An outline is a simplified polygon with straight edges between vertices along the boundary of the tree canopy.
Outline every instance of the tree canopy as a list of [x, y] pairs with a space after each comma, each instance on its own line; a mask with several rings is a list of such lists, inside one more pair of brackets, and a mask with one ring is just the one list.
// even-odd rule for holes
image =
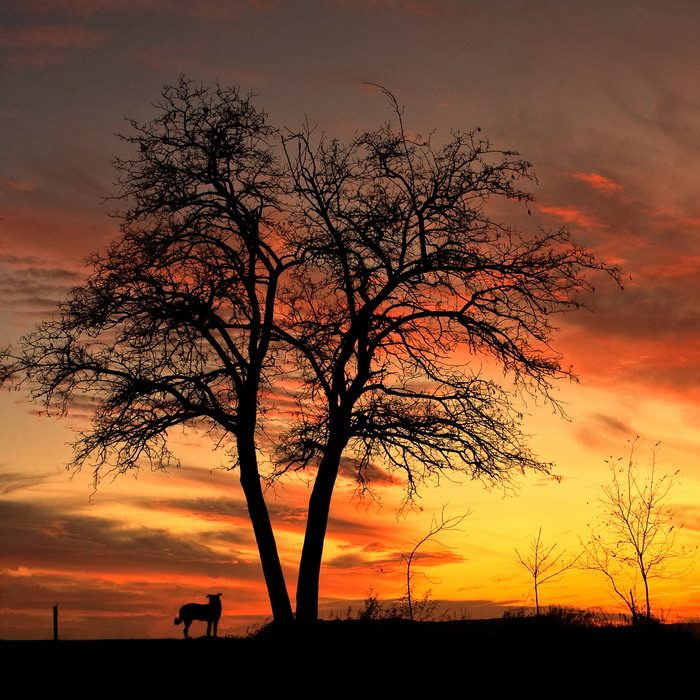
[[[90, 258], [91, 277], [60, 306], [58, 314], [3, 355], [3, 378], [28, 378], [33, 397], [64, 412], [75, 396], [86, 394], [95, 400], [92, 429], [77, 440], [74, 466], [92, 463], [96, 484], [106, 470], [169, 465], [168, 431], [176, 425], [195, 425], [230, 446], [248, 505], [275, 620], [291, 620], [292, 611], [260, 480], [294, 469], [309, 469], [314, 476], [297, 592], [297, 619], [317, 618], [320, 567], [332, 496], [342, 457], [352, 458], [360, 484], [373, 464], [401, 472], [410, 499], [425, 480], [450, 469], [491, 483], [509, 479], [513, 472], [550, 469], [528, 450], [511, 392], [526, 390], [550, 399], [551, 382], [569, 375], [551, 348], [553, 314], [579, 307], [595, 272], [615, 273], [573, 242], [568, 230], [521, 232], [496, 220], [489, 200], [529, 201], [531, 196], [522, 186], [532, 180], [531, 166], [514, 152], [497, 150], [478, 132], [455, 132], [442, 144], [406, 133], [401, 109], [389, 92], [395, 122], [356, 135], [347, 145], [306, 128], [297, 133], [277, 130], [239, 89], [208, 88], [184, 79], [164, 89], [152, 122], [131, 121], [132, 160], [117, 160], [122, 236], [104, 253]], [[263, 431], [281, 377], [294, 380], [293, 409], [285, 418], [286, 432], [272, 442]], [[486, 373], [478, 359], [486, 357], [502, 369], [504, 382]], [[271, 473], [260, 469], [260, 453], [275, 466]]]

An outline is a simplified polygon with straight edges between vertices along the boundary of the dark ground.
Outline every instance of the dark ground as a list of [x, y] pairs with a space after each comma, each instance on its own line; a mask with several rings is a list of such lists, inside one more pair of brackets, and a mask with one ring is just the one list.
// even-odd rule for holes
[[646, 697], [657, 687], [665, 693], [679, 689], [695, 695], [700, 664], [700, 625], [660, 625], [648, 628], [616, 627], [579, 628], [544, 619], [527, 618], [436, 622], [411, 622], [403, 620], [327, 621], [306, 627], [275, 628], [272, 624], [251, 638], [72, 641], [0, 641], [0, 652], [6, 681], [19, 673], [23, 678], [23, 689], [74, 690], [78, 697], [112, 690], [121, 697], [131, 688], [140, 698], [156, 692], [180, 695], [191, 692], [248, 697], [265, 688], [264, 695], [308, 690], [314, 696], [400, 695], [411, 697], [437, 693], [499, 697], [501, 691], [521, 691], [528, 697], [574, 697], [604, 694], [602, 689], [643, 690]]

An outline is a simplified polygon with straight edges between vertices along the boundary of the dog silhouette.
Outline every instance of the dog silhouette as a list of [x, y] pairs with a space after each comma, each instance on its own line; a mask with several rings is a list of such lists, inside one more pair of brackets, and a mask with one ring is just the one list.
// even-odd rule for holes
[[203, 621], [207, 621], [207, 630], [206, 635], [210, 636], [213, 628], [213, 637], [217, 636], [218, 623], [222, 612], [221, 598], [222, 594], [207, 594], [208, 604], [189, 603], [184, 605], [180, 608], [179, 614], [174, 620], [175, 626], [184, 622], [184, 636], [187, 640], [189, 637], [188, 631], [193, 620]]

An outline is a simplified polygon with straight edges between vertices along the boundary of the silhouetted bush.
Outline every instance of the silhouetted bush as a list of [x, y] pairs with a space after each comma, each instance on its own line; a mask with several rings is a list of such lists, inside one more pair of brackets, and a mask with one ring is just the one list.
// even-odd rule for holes
[[520, 607], [508, 608], [503, 614], [504, 619], [539, 619], [553, 621], [566, 626], [579, 628], [613, 626], [613, 620], [608, 614], [598, 611], [570, 606], [553, 605], [540, 608], [539, 616], [532, 608]]
[[366, 595], [363, 606], [356, 610], [351, 606], [348, 607], [344, 616], [332, 612], [329, 617], [336, 620], [344, 619], [349, 620], [381, 620], [396, 619], [420, 621], [443, 621], [459, 619], [463, 620], [469, 617], [463, 612], [458, 615], [451, 614], [448, 610], [439, 612], [439, 602], [431, 599], [432, 590], [426, 590], [421, 598], [412, 600], [412, 618], [407, 596], [383, 602], [371, 586]]

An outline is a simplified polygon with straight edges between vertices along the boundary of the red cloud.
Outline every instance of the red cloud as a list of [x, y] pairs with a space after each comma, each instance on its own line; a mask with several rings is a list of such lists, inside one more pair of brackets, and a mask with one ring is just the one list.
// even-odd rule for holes
[[566, 223], [574, 223], [586, 227], [591, 226], [595, 224], [594, 220], [589, 217], [579, 210], [572, 206], [562, 207], [554, 207], [540, 206], [538, 207], [541, 212], [555, 216], [561, 219]]
[[616, 183], [608, 178], [596, 173], [571, 173], [571, 176], [575, 178], [588, 183], [597, 189], [609, 192], [615, 192], [623, 190], [623, 186]]

